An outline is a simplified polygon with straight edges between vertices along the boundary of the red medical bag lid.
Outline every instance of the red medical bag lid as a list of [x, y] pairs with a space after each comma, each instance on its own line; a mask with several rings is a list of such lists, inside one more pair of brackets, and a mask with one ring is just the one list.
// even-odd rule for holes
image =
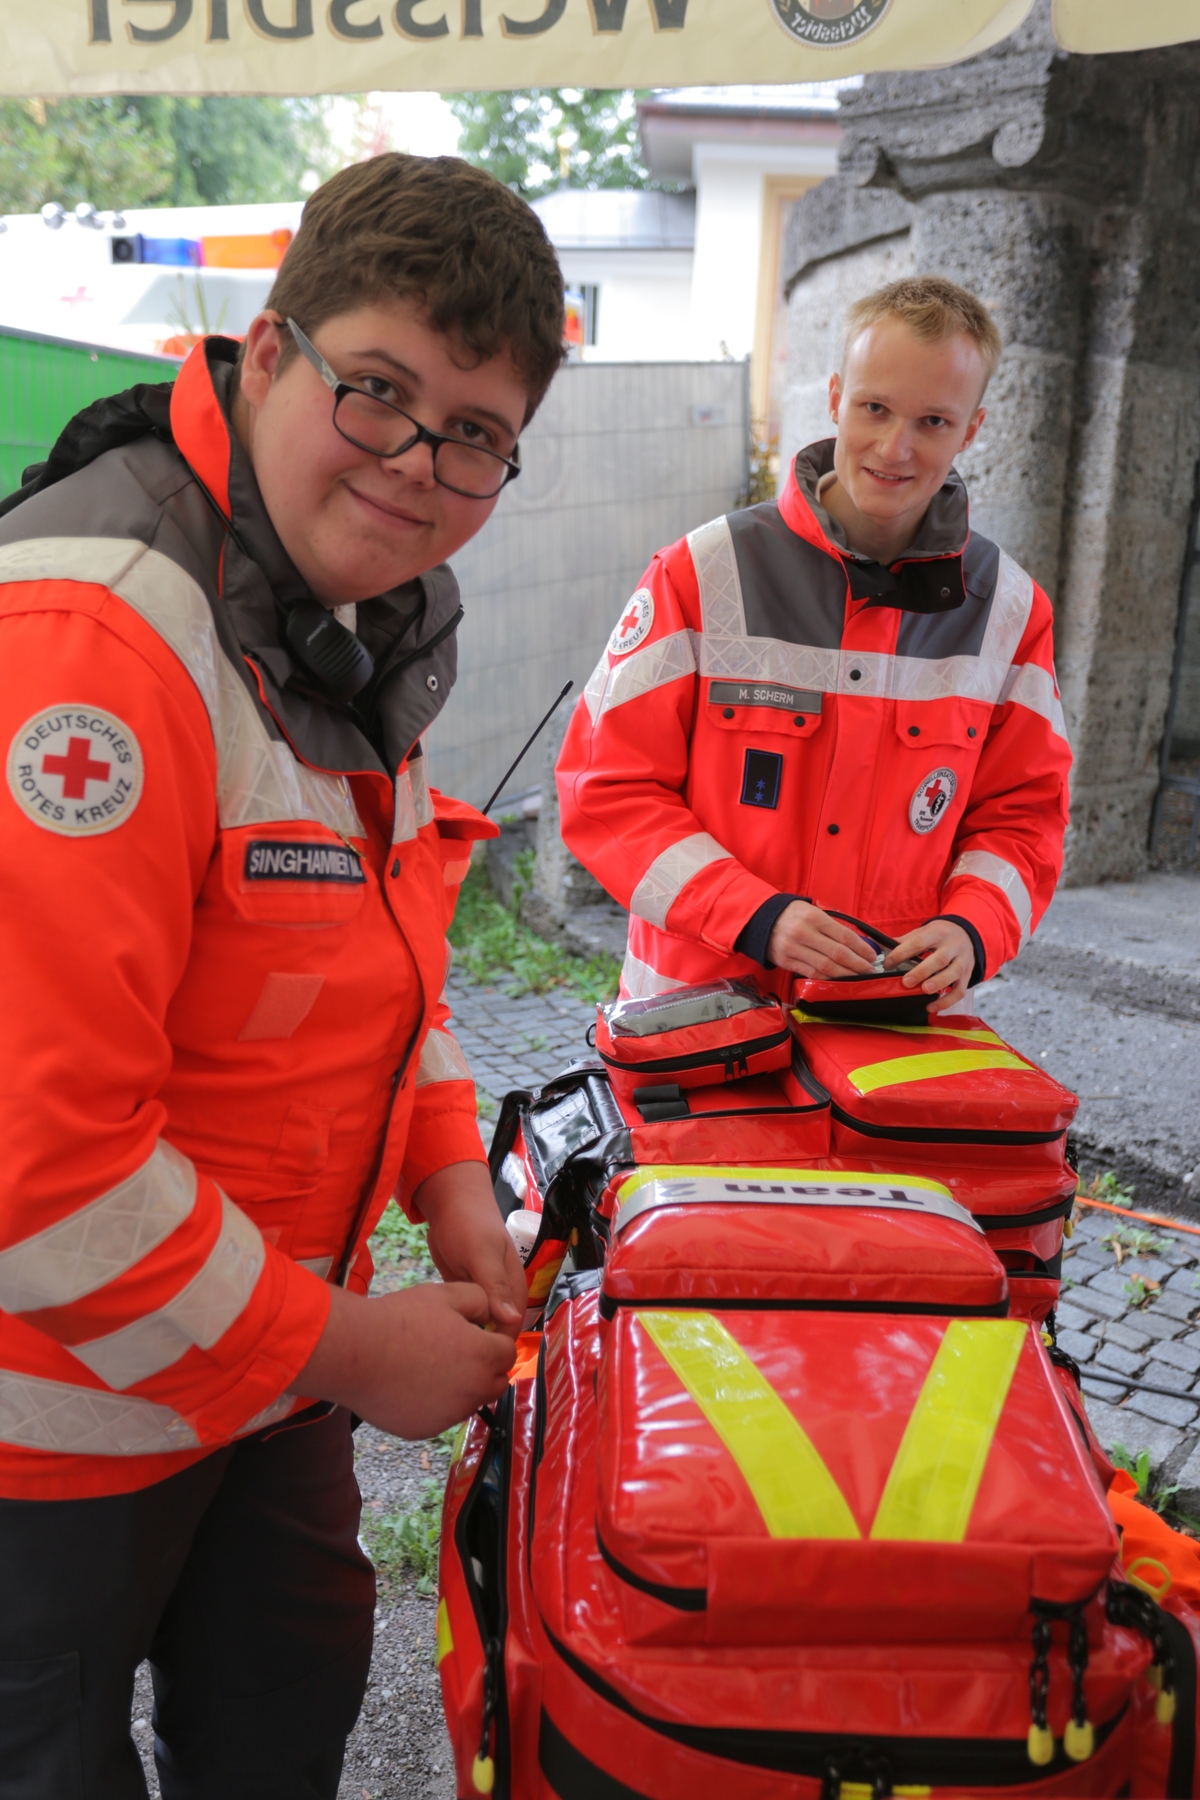
[[1007, 1309], [1005, 1272], [973, 1217], [940, 1182], [924, 1176], [833, 1167], [799, 1168], [650, 1166], [629, 1177], [618, 1192], [602, 1286], [602, 1307], [609, 1317], [618, 1305], [722, 1300], [852, 1309], [999, 1314]]

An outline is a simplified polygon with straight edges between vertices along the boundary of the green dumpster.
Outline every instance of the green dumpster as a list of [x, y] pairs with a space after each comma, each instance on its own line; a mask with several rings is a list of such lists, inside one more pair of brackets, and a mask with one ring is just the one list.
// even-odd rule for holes
[[173, 359], [132, 354], [104, 347], [30, 333], [0, 325], [0, 497], [19, 487], [25, 466], [44, 459], [63, 426], [77, 412], [97, 398], [124, 390], [138, 383], [172, 380], [180, 365]]

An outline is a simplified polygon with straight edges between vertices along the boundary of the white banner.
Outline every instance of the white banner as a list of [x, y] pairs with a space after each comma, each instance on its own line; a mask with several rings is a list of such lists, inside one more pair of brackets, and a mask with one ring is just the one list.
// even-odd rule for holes
[[294, 94], [416, 89], [465, 90], [571, 85], [612, 88], [807, 81], [874, 70], [930, 67], [958, 61], [994, 45], [1022, 22], [1033, 0], [0, 0], [0, 93], [30, 96], [148, 92]]
[[[867, 72], [945, 66], [978, 54], [1008, 36], [1029, 13], [1033, 0], [0, 0], [0, 93], [29, 96], [150, 92], [295, 94], [395, 90], [472, 90], [574, 85], [607, 88], [798, 82]], [[1054, 0], [1055, 33], [1065, 48], [1087, 53], [1131, 50], [1200, 38], [1200, 0]]]

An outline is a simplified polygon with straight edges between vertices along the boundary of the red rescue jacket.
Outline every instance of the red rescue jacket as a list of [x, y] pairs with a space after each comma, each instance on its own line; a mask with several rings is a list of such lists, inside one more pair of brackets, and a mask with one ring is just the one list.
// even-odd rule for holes
[[890, 571], [858, 558], [816, 498], [817, 482], [832, 466], [833, 439], [798, 454], [779, 500], [718, 518], [657, 555], [616, 626], [570, 724], [557, 769], [564, 838], [577, 857], [631, 914], [623, 989], [639, 996], [714, 977], [764, 972], [733, 950], [740, 933], [766, 900], [790, 892], [900, 935], [941, 914], [964, 918], [978, 933], [988, 975], [1017, 953], [1043, 915], [1061, 870], [1070, 756], [1053, 666], [1051, 609], [1046, 595], [1001, 549], [968, 528], [967, 491], [953, 472], [929, 509], [917, 541]]
[[373, 739], [299, 677], [277, 633], [278, 602], [301, 589], [227, 423], [231, 348], [211, 339], [184, 364], [170, 397], [170, 442], [145, 434], [26, 500], [0, 522], [0, 744], [8, 760], [0, 807], [5, 998], [0, 1025], [0, 1496], [50, 1498], [128, 1491], [165, 1477], [213, 1448], [305, 1405], [285, 1392], [309, 1357], [328, 1315], [327, 1275], [365, 1291], [372, 1270], [365, 1243], [389, 1195], [456, 1161], [484, 1160], [468, 1068], [446, 1025], [444, 931], [482, 818], [428, 790], [419, 738], [454, 681], [453, 637], [420, 650], [457, 611], [457, 588], [447, 570], [359, 609], [378, 667], [415, 647], [412, 666], [383, 689]]

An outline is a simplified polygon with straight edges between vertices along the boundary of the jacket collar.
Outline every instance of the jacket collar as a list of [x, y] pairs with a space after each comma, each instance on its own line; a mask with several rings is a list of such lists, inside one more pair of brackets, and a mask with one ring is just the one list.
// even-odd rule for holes
[[817, 499], [820, 480], [833, 469], [835, 439], [829, 438], [809, 445], [794, 457], [779, 503], [780, 512], [788, 528], [844, 562], [853, 599], [921, 613], [948, 611], [962, 604], [966, 596], [962, 558], [969, 534], [969, 511], [966, 487], [954, 469], [930, 504], [914, 542], [895, 563], [885, 567], [851, 548], [842, 527]]
[[220, 605], [243, 651], [256, 666], [267, 702], [302, 757], [320, 767], [341, 770], [375, 769], [391, 775], [444, 705], [456, 676], [456, 649], [452, 627], [459, 605], [457, 582], [447, 564], [358, 605], [356, 632], [375, 659], [376, 673], [363, 699], [374, 720], [369, 734], [359, 706], [349, 710], [322, 696], [288, 651], [282, 636], [283, 615], [294, 602], [309, 597], [307, 586], [288, 555], [266, 511], [251, 463], [233, 431], [230, 415], [238, 345], [232, 340], [209, 336], [194, 348], [179, 373], [171, 397], [171, 430], [176, 446], [227, 525], [220, 576]]

